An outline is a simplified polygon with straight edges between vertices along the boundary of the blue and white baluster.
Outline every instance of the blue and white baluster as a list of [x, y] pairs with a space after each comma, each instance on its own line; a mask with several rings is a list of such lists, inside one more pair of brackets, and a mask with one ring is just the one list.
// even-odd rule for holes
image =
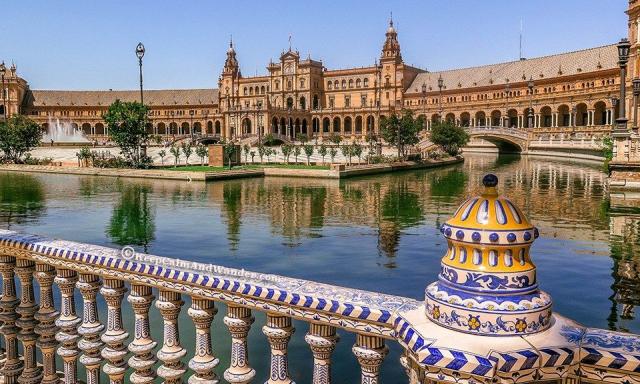
[[309, 345], [312, 351], [314, 359], [313, 364], [313, 373], [312, 384], [331, 384], [331, 355], [335, 349], [339, 338], [336, 334], [336, 328], [331, 326], [311, 323], [309, 331], [305, 336], [305, 340]]
[[35, 384], [40, 383], [43, 376], [41, 367], [38, 366], [36, 358], [36, 346], [37, 336], [34, 330], [37, 323], [34, 316], [38, 309], [35, 299], [33, 283], [33, 275], [35, 271], [35, 262], [25, 259], [17, 259], [16, 273], [20, 281], [21, 289], [20, 303], [16, 310], [20, 317], [16, 323], [20, 330], [18, 334], [18, 338], [22, 344], [23, 354], [23, 363], [24, 367], [22, 372], [18, 379], [18, 383], [23, 384]]
[[356, 335], [356, 344], [352, 347], [352, 351], [357, 359], [361, 367], [361, 384], [379, 384], [379, 379], [380, 367], [385, 357], [388, 353], [388, 349], [385, 345], [383, 339], [379, 337], [359, 334]]
[[0, 313], [0, 319], [3, 323], [0, 332], [4, 337], [6, 352], [5, 360], [1, 372], [5, 384], [13, 384], [17, 383], [17, 379], [22, 371], [23, 366], [18, 354], [18, 345], [17, 341], [18, 329], [16, 326], [18, 315], [16, 311], [19, 301], [16, 295], [16, 290], [14, 274], [16, 262], [15, 258], [10, 256], [0, 256], [0, 273], [2, 276], [2, 296], [0, 299], [0, 307], [2, 310]]
[[214, 302], [206, 299], [192, 298], [192, 305], [188, 310], [188, 314], [192, 319], [195, 326], [195, 351], [194, 356], [189, 362], [189, 368], [196, 373], [188, 379], [188, 384], [215, 384], [219, 382], [214, 371], [215, 367], [219, 364], [219, 360], [213, 355], [211, 333], [211, 325], [217, 310], [214, 306]]
[[153, 382], [156, 377], [155, 371], [153, 368], [157, 360], [153, 352], [157, 344], [151, 337], [150, 331], [149, 312], [151, 306], [154, 299], [151, 287], [135, 284], [131, 284], [131, 293], [127, 299], [132, 306], [135, 318], [135, 329], [134, 340], [129, 344], [128, 349], [133, 355], [129, 360], [129, 366], [135, 371], [131, 374], [130, 381], [134, 384], [148, 384]]
[[101, 339], [106, 345], [101, 352], [102, 357], [107, 361], [103, 367], [103, 371], [109, 378], [110, 384], [123, 384], [125, 373], [128, 368], [126, 358], [128, 352], [125, 343], [129, 336], [123, 326], [121, 304], [127, 290], [124, 286], [124, 282], [116, 279], [105, 279], [104, 285], [100, 290], [107, 304], [107, 327], [105, 333], [102, 334]]
[[251, 310], [244, 307], [229, 305], [227, 314], [224, 318], [224, 323], [228, 328], [232, 338], [230, 367], [224, 373], [224, 377], [229, 383], [236, 384], [247, 384], [255, 377], [255, 370], [250, 366], [247, 345], [247, 336], [252, 324], [255, 319], [251, 314]]
[[80, 337], [77, 331], [77, 327], [83, 320], [76, 315], [75, 298], [74, 294], [76, 284], [78, 277], [76, 271], [65, 269], [58, 269], [55, 281], [59, 288], [61, 293], [61, 313], [55, 324], [61, 329], [56, 335], [56, 340], [61, 344], [56, 353], [63, 359], [64, 373], [63, 384], [76, 384], [78, 381], [77, 368], [77, 363], [80, 352], [78, 348], [78, 341]]
[[100, 351], [104, 345], [100, 336], [105, 327], [99, 320], [96, 298], [101, 286], [101, 282], [98, 276], [90, 274], [86, 274], [80, 273], [79, 280], [76, 285], [82, 296], [83, 300], [83, 310], [82, 323], [78, 329], [78, 332], [82, 337], [78, 344], [79, 349], [84, 351], [79, 360], [81, 364], [85, 366], [86, 372], [86, 384], [98, 384], [100, 381], [100, 366], [103, 360]]
[[170, 291], [160, 290], [158, 299], [155, 304], [162, 316], [164, 321], [164, 332], [163, 345], [157, 354], [158, 359], [162, 361], [163, 365], [158, 368], [158, 376], [165, 379], [165, 384], [178, 384], [182, 383], [182, 378], [186, 371], [185, 364], [180, 360], [186, 355], [187, 351], [181, 346], [180, 342], [178, 324], [178, 318], [181, 308], [184, 304], [179, 293]]
[[268, 340], [271, 348], [271, 352], [270, 375], [265, 384], [287, 384], [294, 383], [289, 376], [287, 350], [289, 341], [295, 330], [292, 325], [292, 322], [290, 317], [273, 314], [267, 314], [267, 323], [262, 329]]
[[47, 264], [36, 263], [36, 268], [35, 277], [40, 288], [40, 305], [38, 310], [34, 316], [39, 323], [35, 326], [35, 332], [39, 336], [36, 344], [40, 350], [42, 356], [43, 376], [40, 384], [57, 384], [61, 381], [57, 373], [55, 352], [58, 342], [55, 337], [59, 329], [55, 324], [55, 321], [61, 313], [55, 307], [53, 292], [53, 285], [56, 274], [55, 268]]

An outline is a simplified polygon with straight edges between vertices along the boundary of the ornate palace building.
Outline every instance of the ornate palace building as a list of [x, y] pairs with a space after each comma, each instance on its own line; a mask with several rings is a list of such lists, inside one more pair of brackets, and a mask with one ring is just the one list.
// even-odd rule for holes
[[[380, 120], [405, 108], [425, 117], [427, 127], [440, 118], [465, 126], [517, 127], [548, 135], [568, 130], [589, 136], [610, 131], [616, 116], [620, 79], [616, 44], [547, 56], [469, 68], [432, 72], [404, 64], [396, 28], [390, 20], [379, 57], [370, 67], [330, 70], [321, 61], [300, 57], [300, 53], [290, 48], [268, 64], [266, 76], [243, 77], [234, 44], [229, 45], [223, 70], [218, 79], [217, 88], [180, 90], [145, 90], [143, 99], [150, 108], [149, 131], [155, 134], [177, 136], [195, 134], [219, 138], [237, 138], [271, 133], [285, 140], [301, 133], [312, 137], [338, 134], [356, 139], [378, 130]], [[107, 133], [101, 116], [115, 99], [131, 101], [140, 99], [138, 91], [77, 91], [33, 90], [13, 65], [5, 74], [6, 105], [0, 105], [0, 112], [27, 114], [45, 128], [60, 121], [68, 122], [90, 136], [99, 137]], [[638, 62], [635, 58], [638, 45], [638, 4], [633, 0], [629, 4], [629, 33], [632, 44], [632, 54], [628, 80], [638, 74]]]

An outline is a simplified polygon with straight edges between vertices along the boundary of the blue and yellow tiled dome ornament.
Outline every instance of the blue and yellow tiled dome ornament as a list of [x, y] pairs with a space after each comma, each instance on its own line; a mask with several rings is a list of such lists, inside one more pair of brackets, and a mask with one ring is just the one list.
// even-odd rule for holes
[[448, 251], [442, 259], [439, 280], [426, 288], [425, 301], [427, 316], [437, 324], [459, 331], [488, 336], [509, 336], [530, 334], [545, 330], [550, 326], [552, 300], [548, 294], [538, 289], [535, 266], [530, 259], [529, 251], [532, 243], [538, 236], [538, 231], [512, 202], [497, 194], [496, 187], [498, 180], [495, 175], [489, 174], [482, 179], [485, 189], [483, 193], [464, 202], [451, 219], [440, 228], [448, 242]]

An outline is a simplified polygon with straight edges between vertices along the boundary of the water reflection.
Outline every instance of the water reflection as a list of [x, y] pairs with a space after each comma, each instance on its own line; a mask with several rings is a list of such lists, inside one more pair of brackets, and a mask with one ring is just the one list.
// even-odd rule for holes
[[111, 238], [113, 242], [119, 245], [133, 245], [142, 246], [145, 252], [148, 252], [148, 247], [155, 236], [155, 213], [149, 202], [149, 196], [153, 191], [151, 185], [125, 182], [118, 182], [119, 199], [114, 206], [109, 224], [107, 228], [107, 235]]
[[51, 175], [25, 175], [0, 173], [0, 216], [5, 227], [75, 240], [108, 245], [138, 245], [155, 253], [320, 281], [418, 298], [426, 283], [437, 278], [438, 262], [447, 247], [438, 229], [464, 199], [479, 192], [482, 178], [488, 171], [499, 175], [499, 190], [518, 204], [540, 229], [541, 237], [532, 248], [543, 288], [553, 294], [558, 312], [565, 313], [588, 325], [640, 332], [636, 319], [640, 297], [640, 205], [627, 200], [621, 203], [609, 195], [601, 165], [545, 158], [485, 155], [469, 155], [463, 164], [440, 169], [390, 174], [337, 181], [282, 178], [248, 179], [209, 183], [121, 180]]
[[12, 224], [26, 224], [34, 221], [44, 213], [45, 207], [45, 193], [44, 188], [40, 180], [36, 177], [26, 174], [20, 174], [0, 173], [0, 221], [5, 229], [11, 229]]

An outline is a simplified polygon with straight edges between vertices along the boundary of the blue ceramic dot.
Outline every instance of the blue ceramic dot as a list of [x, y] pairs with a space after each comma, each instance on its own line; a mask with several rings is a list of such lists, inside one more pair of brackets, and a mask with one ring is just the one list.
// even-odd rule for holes
[[509, 233], [507, 236], [507, 240], [510, 242], [512, 242], [516, 241], [516, 235], [513, 233]]
[[481, 237], [480, 233], [478, 232], [473, 232], [472, 235], [472, 240], [475, 241], [480, 241]]
[[524, 237], [523, 235], [525, 241], [527, 241], [531, 240], [531, 233], [527, 231], [527, 232], [524, 233]]
[[539, 232], [537, 228], [534, 228], [534, 237], [537, 238], [539, 237]]
[[452, 233], [452, 229], [449, 227], [448, 226], [445, 230], [445, 235], [448, 237], [450, 237]]
[[496, 233], [491, 233], [489, 237], [490, 241], [493, 242], [497, 242], [499, 239], [499, 235]]
[[456, 233], [456, 238], [460, 240], [462, 240], [464, 237], [464, 232], [462, 230], [458, 230]]
[[440, 228], [440, 232], [443, 233], [445, 232], [445, 225], [442, 225]]

